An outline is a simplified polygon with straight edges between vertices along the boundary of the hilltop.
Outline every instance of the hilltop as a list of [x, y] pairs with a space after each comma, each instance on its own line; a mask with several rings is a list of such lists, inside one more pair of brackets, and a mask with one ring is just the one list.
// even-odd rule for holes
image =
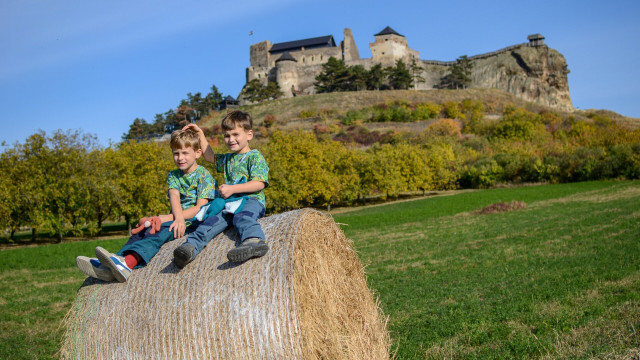
[[[578, 110], [568, 111], [529, 102], [503, 90], [470, 88], [458, 90], [398, 90], [343, 92], [326, 93], [273, 100], [251, 105], [243, 105], [240, 109], [251, 113], [257, 127], [264, 126], [264, 120], [267, 115], [275, 116], [277, 127], [282, 130], [312, 129], [315, 124], [327, 125], [338, 123], [348, 111], [396, 101], [406, 101], [410, 103], [421, 103], [428, 102], [440, 104], [448, 102], [461, 102], [465, 100], [476, 100], [482, 102], [485, 107], [485, 116], [492, 117], [500, 116], [505, 105], [511, 105], [524, 108], [530, 111], [538, 113], [546, 111], [555, 113], [562, 117], [568, 117], [572, 116], [578, 120], [584, 120], [589, 119], [587, 115], [595, 113], [608, 118], [621, 125], [630, 129], [640, 129], [640, 119], [627, 117], [608, 110]], [[199, 125], [205, 127], [211, 127], [219, 124], [227, 109], [219, 112], [214, 112], [200, 121]], [[378, 129], [385, 126], [398, 130], [407, 127], [416, 126], [410, 123], [366, 123], [362, 126]]]

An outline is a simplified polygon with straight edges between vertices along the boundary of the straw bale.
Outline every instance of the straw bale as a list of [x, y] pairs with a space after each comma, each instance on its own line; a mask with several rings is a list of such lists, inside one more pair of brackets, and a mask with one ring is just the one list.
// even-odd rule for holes
[[167, 243], [146, 267], [135, 270], [127, 283], [108, 282], [88, 278], [79, 290], [76, 300], [65, 321], [66, 331], [60, 354], [63, 359], [385, 359], [389, 356], [389, 338], [384, 319], [374, 298], [367, 286], [363, 268], [349, 241], [332, 219], [315, 210], [301, 209], [260, 219], [271, 248], [266, 256], [239, 264], [229, 263], [225, 255], [238, 239], [235, 230], [229, 229], [212, 240], [194, 262], [180, 270], [171, 263], [174, 248], [183, 243], [182, 239]]

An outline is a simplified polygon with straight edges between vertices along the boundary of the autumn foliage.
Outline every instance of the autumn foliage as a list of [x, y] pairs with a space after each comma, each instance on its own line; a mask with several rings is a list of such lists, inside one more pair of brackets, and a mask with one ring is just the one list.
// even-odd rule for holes
[[[272, 114], [265, 118], [265, 125], [252, 145], [264, 154], [270, 166], [270, 184], [266, 191], [268, 212], [278, 212], [308, 206], [325, 208], [363, 203], [371, 199], [389, 199], [404, 194], [418, 194], [433, 190], [492, 187], [496, 185], [541, 182], [554, 183], [619, 178], [640, 179], [640, 131], [622, 127], [602, 113], [594, 112], [580, 119], [547, 111], [537, 112], [506, 105], [499, 116], [485, 117], [485, 105], [475, 100], [459, 102], [413, 104], [399, 101], [341, 113], [311, 110], [317, 123], [309, 130], [283, 131]], [[170, 211], [166, 195], [166, 174], [174, 167], [168, 144], [154, 141], [127, 141], [104, 148], [97, 146], [94, 137], [73, 131], [50, 134], [39, 132], [32, 135], [23, 143], [5, 149], [0, 155], [0, 226], [10, 238], [16, 230], [28, 228], [61, 236], [65, 233], [96, 235], [105, 221], [123, 220], [132, 225], [141, 217]], [[369, 122], [404, 123], [421, 121], [424, 125], [421, 131], [372, 130], [364, 125]], [[205, 129], [211, 145], [218, 152], [225, 151], [218, 124]], [[214, 172], [211, 164], [201, 161], [220, 182], [222, 177]]]

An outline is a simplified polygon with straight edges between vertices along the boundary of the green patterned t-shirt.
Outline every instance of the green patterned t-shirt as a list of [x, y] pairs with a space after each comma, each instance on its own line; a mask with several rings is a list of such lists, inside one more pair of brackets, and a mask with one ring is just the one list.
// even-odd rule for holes
[[[232, 185], [240, 184], [255, 180], [261, 181], [265, 183], [265, 188], [269, 185], [268, 174], [269, 168], [263, 155], [257, 149], [253, 149], [246, 153], [240, 154], [234, 153], [216, 154], [215, 159], [215, 167], [217, 172], [223, 172], [225, 184]], [[264, 190], [258, 192], [236, 195], [246, 195], [251, 198], [255, 198], [265, 206], [265, 199]]]
[[207, 169], [202, 166], [198, 165], [195, 170], [188, 174], [184, 174], [182, 170], [178, 169], [171, 171], [168, 176], [167, 181], [169, 189], [175, 189], [179, 191], [180, 195], [180, 202], [183, 210], [192, 207], [196, 205], [197, 200], [202, 199], [214, 199], [216, 183], [214, 179]]

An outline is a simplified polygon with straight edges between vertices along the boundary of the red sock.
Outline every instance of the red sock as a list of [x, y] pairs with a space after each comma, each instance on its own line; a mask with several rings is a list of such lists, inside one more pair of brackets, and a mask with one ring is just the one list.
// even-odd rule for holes
[[140, 256], [136, 253], [132, 253], [125, 255], [124, 260], [125, 258], [126, 265], [131, 269], [133, 269], [137, 264], [141, 262], [141, 260]]

